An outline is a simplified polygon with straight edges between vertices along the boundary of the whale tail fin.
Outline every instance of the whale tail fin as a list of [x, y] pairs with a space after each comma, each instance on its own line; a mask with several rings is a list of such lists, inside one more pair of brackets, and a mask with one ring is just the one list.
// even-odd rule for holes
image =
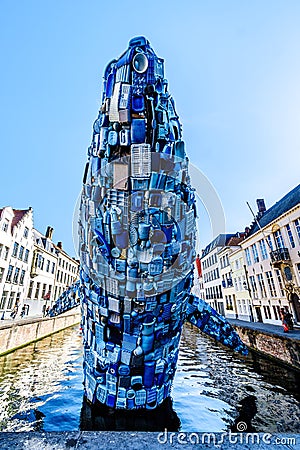
[[248, 355], [248, 350], [245, 344], [241, 340], [237, 333], [226, 319], [203, 300], [192, 294], [190, 294], [188, 303], [186, 320], [206, 334], [222, 344], [244, 355]]
[[73, 308], [77, 307], [80, 303], [79, 291], [80, 289], [80, 281], [78, 280], [75, 282], [64, 291], [62, 293], [57, 299], [50, 309], [47, 312], [47, 316], [51, 317], [59, 315]]

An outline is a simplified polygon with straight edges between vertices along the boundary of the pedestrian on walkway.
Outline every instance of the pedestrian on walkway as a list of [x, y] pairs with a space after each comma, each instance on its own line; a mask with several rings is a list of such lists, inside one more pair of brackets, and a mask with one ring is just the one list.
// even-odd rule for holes
[[289, 311], [287, 307], [285, 309], [285, 316], [287, 325], [289, 329], [289, 330], [293, 330], [294, 328], [293, 317], [291, 313]]
[[289, 332], [289, 328], [287, 320], [286, 310], [283, 308], [281, 308], [280, 311], [280, 315], [282, 322], [283, 329], [285, 333], [288, 332]]
[[25, 304], [22, 308], [20, 315], [20, 316], [22, 319], [25, 314], [25, 310], [26, 310]]
[[12, 311], [10, 315], [11, 318], [14, 319], [15, 319], [16, 316], [18, 311], [18, 305], [15, 305], [15, 306]]

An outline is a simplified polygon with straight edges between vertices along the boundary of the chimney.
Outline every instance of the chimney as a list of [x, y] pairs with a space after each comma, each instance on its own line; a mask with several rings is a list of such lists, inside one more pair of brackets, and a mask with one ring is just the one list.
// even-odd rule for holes
[[53, 232], [53, 228], [49, 226], [48, 225], [45, 235], [45, 237], [51, 240], [52, 240]]
[[256, 201], [258, 209], [258, 211], [261, 217], [265, 212], [266, 210], [265, 202], [264, 199], [257, 199]]
[[57, 244], [57, 247], [62, 250], [63, 246], [61, 241], [60, 240]]

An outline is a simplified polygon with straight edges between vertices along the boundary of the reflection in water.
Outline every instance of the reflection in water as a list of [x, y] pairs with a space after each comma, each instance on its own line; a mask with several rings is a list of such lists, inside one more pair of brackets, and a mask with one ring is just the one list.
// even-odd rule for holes
[[114, 411], [106, 407], [97, 408], [89, 405], [84, 398], [83, 401], [80, 418], [80, 429], [84, 431], [102, 431], [100, 430], [111, 431], [115, 430], [118, 431], [132, 430], [139, 431], [163, 431], [166, 429], [170, 431], [178, 431], [180, 427], [180, 421], [173, 408], [171, 399], [167, 398], [161, 405], [154, 410]]
[[[235, 429], [238, 422], [245, 422], [250, 430], [265, 432], [287, 431], [296, 432], [300, 431], [299, 417], [300, 413], [299, 394], [299, 372], [288, 369], [284, 366], [275, 363], [252, 352], [245, 358], [216, 344], [211, 340], [203, 336], [199, 331], [187, 324], [184, 329], [180, 347], [179, 362], [173, 389], [174, 407], [181, 421], [181, 427], [184, 432], [195, 429], [199, 431], [224, 431], [230, 428]], [[185, 414], [188, 407], [189, 413]]]
[[231, 430], [236, 431], [241, 421], [245, 423], [248, 431], [275, 432], [300, 432], [299, 373], [272, 362], [254, 353], [245, 358], [219, 346], [190, 325], [186, 325], [182, 336], [178, 367], [174, 382], [173, 393], [173, 403], [170, 399], [154, 411], [112, 412], [106, 409], [91, 408], [83, 399], [81, 337], [78, 333], [78, 327], [71, 328], [0, 358], [0, 431], [27, 431], [32, 430], [55, 431], [88, 430], [141, 430], [158, 431], [166, 428], [170, 431], [180, 430], [185, 431], [213, 432]]
[[58, 333], [0, 358], [0, 431], [50, 430], [55, 431], [78, 429], [79, 419], [77, 412], [80, 408], [82, 393], [82, 381], [81, 368], [82, 364], [81, 349], [81, 338], [78, 334], [78, 326]]

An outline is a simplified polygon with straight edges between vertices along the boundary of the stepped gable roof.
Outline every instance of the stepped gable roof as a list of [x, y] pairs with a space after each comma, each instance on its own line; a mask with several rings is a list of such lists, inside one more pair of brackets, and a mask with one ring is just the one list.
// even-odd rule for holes
[[219, 234], [202, 252], [201, 259], [211, 252], [211, 251], [217, 247], [222, 247], [226, 246], [229, 239], [237, 235], [235, 234]]
[[[263, 214], [261, 218], [257, 219], [261, 228], [263, 228], [294, 207], [300, 202], [300, 184], [297, 186], [271, 207]], [[255, 221], [247, 237], [252, 235], [258, 231], [259, 231], [259, 227]]]
[[244, 240], [245, 236], [245, 234], [243, 234], [238, 237], [236, 236], [232, 236], [234, 237], [229, 238], [226, 244], [228, 246], [237, 246], [241, 243], [240, 242]]
[[29, 211], [29, 209], [23, 210], [13, 209], [14, 215], [11, 226], [11, 231]]

